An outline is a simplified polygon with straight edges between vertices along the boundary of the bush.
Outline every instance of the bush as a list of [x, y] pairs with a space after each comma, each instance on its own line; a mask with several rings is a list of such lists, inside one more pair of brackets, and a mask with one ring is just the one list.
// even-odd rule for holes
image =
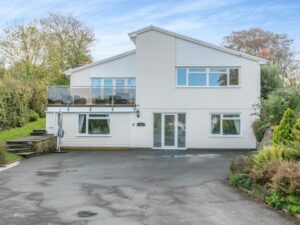
[[291, 204], [298, 205], [300, 206], [300, 196], [295, 196], [291, 195], [286, 198], [287, 203]]
[[289, 143], [294, 140], [292, 132], [293, 130], [293, 128], [296, 123], [296, 116], [294, 111], [289, 108], [285, 111], [285, 112], [280, 122], [279, 126], [277, 126], [274, 132], [272, 140], [273, 144], [277, 144], [275, 145], [281, 144], [285, 144]]
[[300, 206], [298, 205], [288, 204], [287, 209], [290, 213], [296, 214], [300, 214]]
[[229, 178], [229, 182], [232, 186], [246, 189], [250, 190], [252, 186], [252, 181], [248, 174], [242, 173], [236, 172], [238, 173], [234, 173], [230, 174]]
[[0, 165], [6, 164], [5, 163], [5, 151], [3, 146], [0, 146]]
[[277, 209], [281, 209], [284, 205], [285, 203], [285, 199], [279, 192], [273, 191], [272, 190], [271, 195], [267, 196], [266, 199], [267, 204], [272, 207]]
[[233, 172], [240, 172], [248, 174], [251, 170], [254, 164], [254, 156], [252, 155], [240, 155], [235, 157], [234, 157], [231, 162], [230, 169]]
[[270, 161], [275, 161], [279, 162], [283, 161], [284, 157], [284, 153], [283, 153], [285, 148], [282, 146], [272, 146], [265, 148], [265, 149], [258, 152], [258, 154], [256, 154], [254, 159], [255, 163], [254, 167], [257, 169], [261, 168], [267, 163]]
[[274, 186], [277, 191], [282, 191], [288, 194], [293, 195], [300, 195], [300, 161], [287, 161], [282, 163], [277, 172], [272, 178], [272, 182]]
[[0, 80], [0, 130], [2, 130], [11, 127], [19, 127], [25, 124], [28, 120], [28, 113], [29, 103], [32, 96], [30, 88], [18, 81], [11, 79], [7, 78]]
[[47, 91], [46, 86], [37, 82], [31, 82], [31, 83], [27, 85], [31, 88], [32, 93], [32, 97], [29, 104], [30, 108], [31, 109], [37, 113], [39, 117], [44, 118], [45, 116], [45, 109], [47, 98]]
[[260, 123], [260, 127], [278, 125], [285, 111], [289, 108], [293, 110], [298, 114], [300, 110], [300, 92], [299, 88], [291, 87], [286, 87], [281, 89], [276, 90], [269, 94], [267, 99], [261, 99], [259, 104], [256, 104], [254, 107], [255, 112], [254, 114], [260, 117], [261, 122]]
[[268, 65], [263, 65], [261, 68], [261, 94], [262, 98], [267, 98], [268, 95], [272, 92], [278, 89], [283, 87], [283, 81], [280, 75], [280, 72], [277, 65], [271, 64], [266, 64]]
[[257, 141], [260, 142], [262, 141], [265, 131], [269, 128], [271, 124], [265, 122], [260, 119], [256, 119], [252, 124], [252, 129]]
[[29, 120], [30, 122], [37, 121], [38, 120], [39, 116], [36, 112], [32, 111], [29, 113], [28, 121]]
[[258, 169], [253, 169], [250, 173], [249, 175], [253, 181], [254, 182], [260, 185], [265, 185], [272, 182], [271, 181], [271, 180], [278, 170], [280, 165], [280, 162], [276, 161], [270, 161], [268, 162], [260, 168]]

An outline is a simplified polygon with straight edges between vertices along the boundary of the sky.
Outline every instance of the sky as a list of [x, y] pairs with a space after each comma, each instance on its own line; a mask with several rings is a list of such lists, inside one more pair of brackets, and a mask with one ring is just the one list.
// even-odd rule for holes
[[[287, 34], [289, 38], [294, 39], [294, 50], [300, 52], [300, 0], [187, 0], [176, 1], [168, 0], [142, 0], [136, 1], [114, 0], [0, 0], [0, 26], [3, 27], [30, 22], [34, 19], [39, 19], [44, 17], [51, 12], [66, 14], [71, 14], [90, 27], [95, 31], [96, 41], [91, 47], [91, 51], [94, 61], [98, 60], [133, 49], [135, 47], [128, 37], [128, 33], [149, 25], [153, 25], [157, 26], [214, 44], [221, 45], [224, 36], [229, 34], [233, 31], [237, 31], [253, 27], [257, 27], [274, 32]], [[300, 60], [300, 53], [298, 56]]]

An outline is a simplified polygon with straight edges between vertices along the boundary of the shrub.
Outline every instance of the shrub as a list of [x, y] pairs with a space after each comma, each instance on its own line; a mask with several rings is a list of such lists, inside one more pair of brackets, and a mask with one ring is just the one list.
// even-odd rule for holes
[[297, 214], [299, 214], [300, 212], [300, 206], [298, 205], [288, 204], [287, 209], [290, 213]]
[[291, 204], [298, 205], [300, 206], [300, 196], [297, 196], [291, 195], [286, 198], [287, 203]]
[[230, 174], [229, 178], [229, 182], [232, 186], [246, 189], [250, 190], [252, 186], [252, 181], [248, 174], [242, 173], [236, 172], [238, 173], [234, 173]]
[[273, 191], [272, 191], [270, 195], [266, 197], [266, 201], [268, 205], [272, 207], [277, 209], [281, 209], [284, 205], [285, 203], [285, 199], [279, 192]]
[[44, 118], [45, 116], [45, 109], [47, 97], [47, 94], [45, 85], [42, 84], [37, 82], [32, 82], [27, 85], [31, 88], [32, 93], [32, 97], [30, 101], [29, 107], [38, 114], [39, 117]]
[[271, 64], [266, 64], [268, 65], [263, 65], [261, 68], [261, 94], [262, 98], [267, 98], [268, 94], [278, 89], [283, 87], [283, 81], [280, 75], [280, 72], [277, 65]]
[[254, 105], [255, 114], [254, 112], [254, 114], [260, 117], [261, 121], [260, 125], [263, 126], [271, 126], [278, 125], [285, 111], [289, 108], [293, 110], [297, 113], [299, 113], [300, 109], [300, 93], [299, 88], [291, 87], [286, 87], [274, 91], [270, 94], [269, 94], [267, 99], [261, 99], [259, 104]]
[[285, 148], [284, 147], [280, 145], [281, 146], [272, 146], [268, 147], [263, 150], [259, 151], [258, 154], [256, 154], [254, 159], [255, 163], [254, 167], [257, 169], [262, 168], [267, 162], [271, 161], [275, 161], [279, 162], [283, 161], [284, 157], [284, 155], [283, 153]]
[[234, 157], [231, 162], [230, 169], [233, 172], [240, 172], [248, 174], [251, 170], [254, 164], [254, 156], [252, 155], [240, 155], [235, 157]]
[[30, 122], [37, 121], [39, 117], [39, 116], [36, 112], [32, 111], [30, 111], [28, 119]]
[[272, 182], [271, 181], [271, 180], [278, 170], [280, 165], [280, 162], [276, 161], [270, 161], [268, 162], [260, 168], [252, 170], [249, 175], [253, 181], [254, 182], [260, 185], [265, 185]]
[[28, 117], [28, 113], [29, 103], [32, 95], [29, 87], [23, 84], [19, 81], [14, 80], [12, 79], [6, 78], [0, 80], [0, 130], [2, 130], [11, 127], [15, 127], [24, 125], [27, 121]]
[[287, 161], [282, 163], [277, 172], [272, 178], [272, 182], [277, 191], [282, 191], [288, 194], [295, 195], [300, 195], [300, 161]]
[[6, 164], [5, 163], [5, 152], [4, 147], [0, 146], [0, 165]]
[[296, 122], [296, 116], [294, 111], [289, 108], [285, 111], [285, 112], [282, 118], [278, 127], [277, 126], [274, 132], [272, 142], [277, 145], [280, 144], [286, 144], [292, 141], [293, 141], [293, 133], [292, 135], [293, 128]]
[[256, 119], [252, 124], [252, 129], [257, 141], [260, 142], [263, 138], [265, 131], [269, 128], [271, 124], [265, 122], [260, 119]]

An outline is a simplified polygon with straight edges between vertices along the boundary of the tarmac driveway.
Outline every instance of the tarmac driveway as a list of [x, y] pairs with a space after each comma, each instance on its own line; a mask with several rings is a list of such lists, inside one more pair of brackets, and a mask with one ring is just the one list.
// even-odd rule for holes
[[[230, 160], [235, 153], [231, 152], [215, 152], [155, 151], [131, 151], [127, 152], [75, 152], [63, 154], [49, 154], [23, 161], [21, 165], [0, 173], [0, 225], [33, 225], [40, 224], [55, 225], [61, 224], [126, 225], [203, 225], [285, 225], [296, 224], [264, 206], [247, 199], [227, 186], [226, 179]], [[78, 217], [79, 211], [89, 211], [97, 214], [91, 217]]]

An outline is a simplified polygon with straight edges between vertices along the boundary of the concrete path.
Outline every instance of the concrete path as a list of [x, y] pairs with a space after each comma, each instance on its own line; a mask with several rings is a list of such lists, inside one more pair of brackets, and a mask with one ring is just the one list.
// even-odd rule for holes
[[[254, 202], [237, 193], [226, 184], [226, 179], [229, 163], [234, 153], [227, 152], [201, 153], [178, 151], [131, 151], [129, 152], [77, 152], [62, 154], [49, 154], [23, 161], [20, 166], [4, 171], [0, 173], [0, 225], [60, 225], [64, 224], [85, 225], [215, 225], [289, 225], [297, 224], [262, 205]], [[77, 215], [81, 211], [89, 211], [98, 214], [91, 217], [82, 218]]]

